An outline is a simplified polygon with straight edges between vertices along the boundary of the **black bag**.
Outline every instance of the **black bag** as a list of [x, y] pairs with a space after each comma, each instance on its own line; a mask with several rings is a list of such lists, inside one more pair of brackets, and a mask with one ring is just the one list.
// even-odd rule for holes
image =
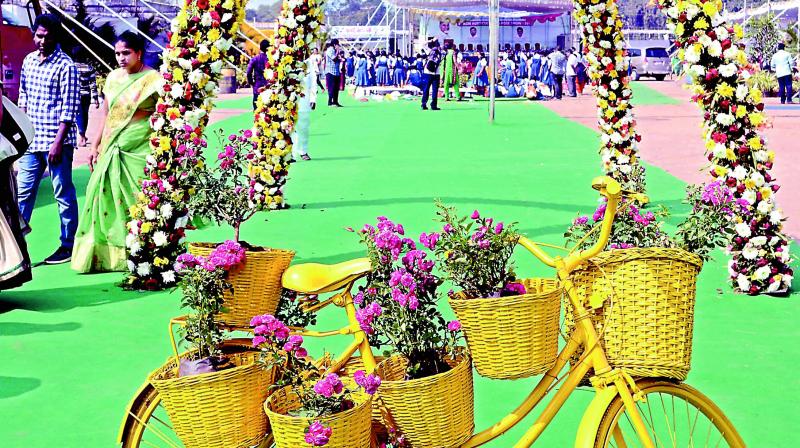
[[9, 99], [3, 96], [2, 101], [3, 112], [2, 117], [2, 123], [0, 123], [0, 133], [16, 150], [19, 156], [25, 153], [33, 141], [34, 135], [34, 128], [29, 118]]

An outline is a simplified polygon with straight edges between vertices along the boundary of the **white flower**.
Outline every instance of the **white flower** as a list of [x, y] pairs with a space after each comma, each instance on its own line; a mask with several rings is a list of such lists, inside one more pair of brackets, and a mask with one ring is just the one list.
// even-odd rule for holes
[[619, 86], [619, 82], [615, 79], [610, 82], [610, 87], [614, 90], [616, 90]]
[[127, 229], [128, 227], [130, 233], [134, 235], [138, 235], [139, 233], [139, 226], [137, 221], [136, 220], [132, 220], [127, 223]]
[[749, 243], [755, 246], [762, 246], [766, 244], [767, 240], [766, 236], [759, 236], [752, 238]]
[[755, 191], [748, 189], [742, 194], [742, 198], [746, 200], [751, 207], [756, 202], [757, 196]]
[[220, 73], [222, 68], [223, 64], [222, 60], [217, 60], [210, 64], [209, 66], [213, 74], [214, 73]]
[[[744, 84], [740, 84], [737, 86], [736, 93], [736, 98], [739, 100], [743, 100], [747, 97], [748, 91], [748, 87]], [[755, 157], [755, 152], [754, 155]]]
[[172, 213], [173, 209], [171, 204], [167, 203], [161, 205], [160, 210], [161, 215], [166, 219], [169, 219], [172, 215]]
[[210, 27], [212, 23], [213, 20], [209, 12], [207, 12], [202, 15], [201, 20], [200, 22], [202, 26], [206, 27]]
[[700, 55], [695, 46], [693, 45], [687, 47], [684, 53], [684, 58], [687, 63], [693, 64], [699, 61]]
[[184, 93], [184, 89], [182, 84], [174, 83], [176, 84], [173, 84], [170, 92], [170, 96], [174, 99], [178, 99], [182, 97]]
[[695, 76], [701, 76], [705, 75], [706, 69], [703, 65], [694, 65], [689, 66], [690, 75], [691, 74]]
[[788, 286], [790, 286], [793, 278], [793, 276], [788, 274], [783, 274], [782, 279], [784, 284]]
[[729, 34], [728, 30], [724, 27], [717, 27], [715, 30], [718, 39], [723, 40], [727, 39], [729, 35]]
[[153, 234], [153, 241], [156, 246], [165, 246], [168, 242], [168, 238], [166, 233], [162, 231], [158, 231]]
[[155, 220], [157, 215], [155, 210], [151, 209], [147, 207], [144, 212], [144, 216], [148, 221], [152, 221]]
[[707, 34], [703, 34], [698, 40], [698, 41], [703, 47], [707, 47], [711, 45], [712, 44], [712, 40]]
[[729, 126], [734, 123], [735, 119], [734, 115], [723, 113], [719, 113], [716, 117], [715, 121], [725, 126]]
[[751, 234], [750, 226], [748, 224], [744, 223], [740, 223], [735, 226], [735, 230], [738, 235], [746, 238], [750, 236]]
[[739, 274], [736, 279], [739, 289], [744, 292], [748, 292], [750, 288], [750, 282], [747, 278], [747, 277], [742, 274]]
[[768, 152], [764, 150], [759, 150], [757, 151], [753, 151], [753, 156], [756, 161], [761, 162], [767, 161], [769, 157]]
[[136, 273], [141, 276], [146, 276], [150, 274], [151, 272], [151, 265], [147, 262], [141, 262], [136, 269]]
[[171, 270], [170, 271], [166, 271], [161, 273], [162, 278], [163, 282], [167, 284], [171, 284], [175, 282], [175, 272]]
[[726, 156], [727, 151], [727, 147], [720, 143], [716, 143], [712, 151], [713, 156], [717, 158], [722, 158]]
[[733, 171], [731, 175], [736, 179], [738, 180], [742, 180], [746, 177], [747, 173], [746, 169], [741, 165], [738, 165]]
[[734, 263], [735, 265], [735, 260], [731, 259], [730, 259], [728, 263], [728, 272], [730, 276], [732, 276], [736, 275], [736, 271], [733, 268]]
[[744, 258], [748, 260], [753, 260], [757, 258], [759, 254], [759, 250], [758, 249], [753, 247], [748, 244], [742, 251], [741, 253]]
[[731, 77], [735, 75], [738, 71], [737, 65], [733, 64], [724, 64], [726, 65], [721, 65], [719, 68], [719, 73], [724, 77]]
[[136, 268], [135, 264], [133, 261], [129, 260], [127, 260], [127, 265], [129, 272], [134, 272]]
[[128, 247], [131, 255], [137, 255], [141, 249], [141, 243], [137, 240]]
[[233, 17], [234, 16], [230, 13], [225, 13], [222, 15], [221, 22], [224, 23], [230, 21]]
[[758, 212], [764, 215], [766, 215], [772, 210], [773, 206], [771, 202], [765, 200], [760, 202], [759, 203], [757, 207]]
[[755, 172], [750, 175], [750, 178], [754, 183], [757, 187], [762, 187], [760, 186], [764, 185], [765, 181], [764, 177], [759, 173]]
[[769, 220], [770, 218], [770, 223], [774, 224], [778, 224], [781, 222], [782, 218], [782, 214], [780, 210], [774, 210], [770, 213]]
[[761, 281], [765, 280], [770, 277], [771, 271], [771, 270], [769, 266], [762, 266], [755, 271], [753, 275], [754, 279], [757, 280]]
[[777, 281], [773, 281], [775, 282], [770, 283], [767, 289], [768, 294], [769, 293], [773, 293], [779, 290], [782, 282]]
[[185, 215], [180, 217], [176, 220], [175, 227], [178, 228], [185, 228], [188, 223], [189, 219], [188, 215]]
[[178, 58], [177, 61], [178, 65], [184, 70], [188, 70], [187, 71], [192, 69], [192, 65], [190, 60], [183, 58]]
[[196, 85], [200, 83], [207, 75], [201, 71], [199, 70], [195, 70], [191, 72], [190, 73], [188, 77], [189, 82]]
[[719, 41], [714, 41], [707, 49], [708, 54], [713, 57], [718, 57], [722, 55], [722, 49], [721, 45]]

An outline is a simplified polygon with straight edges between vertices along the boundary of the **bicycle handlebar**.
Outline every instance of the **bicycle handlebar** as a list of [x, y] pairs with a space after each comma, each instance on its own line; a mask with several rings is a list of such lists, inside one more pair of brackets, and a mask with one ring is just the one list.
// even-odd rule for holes
[[[592, 180], [592, 187], [608, 200], [602, 223], [598, 240], [591, 248], [567, 256], [564, 260], [565, 270], [570, 271], [576, 266], [586, 260], [593, 257], [602, 251], [608, 243], [612, 228], [618, 204], [622, 196], [622, 190], [620, 184], [615, 180], [606, 176], [600, 176]], [[551, 267], [556, 267], [557, 261], [551, 257], [534, 242], [524, 236], [520, 238], [518, 243], [527, 249], [542, 262]]]

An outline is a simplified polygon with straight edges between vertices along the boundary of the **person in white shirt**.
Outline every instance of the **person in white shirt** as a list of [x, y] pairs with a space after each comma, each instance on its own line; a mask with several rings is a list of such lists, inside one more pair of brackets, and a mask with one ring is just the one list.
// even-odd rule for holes
[[306, 88], [306, 93], [312, 110], [315, 109], [318, 90], [318, 82], [320, 71], [320, 66], [322, 59], [317, 48], [314, 48], [306, 63], [307, 74], [307, 78], [311, 79], [314, 82], [307, 83]]
[[779, 43], [777, 52], [771, 57], [770, 67], [775, 73], [777, 77], [779, 85], [779, 92], [781, 104], [791, 103], [793, 95], [792, 88], [792, 80], [793, 58], [785, 49], [785, 43]]
[[579, 62], [577, 55], [575, 53], [574, 49], [568, 50], [568, 55], [566, 69], [566, 74], [568, 90], [568, 95], [571, 97], [577, 97], [576, 88], [576, 83], [577, 73], [576, 69]]

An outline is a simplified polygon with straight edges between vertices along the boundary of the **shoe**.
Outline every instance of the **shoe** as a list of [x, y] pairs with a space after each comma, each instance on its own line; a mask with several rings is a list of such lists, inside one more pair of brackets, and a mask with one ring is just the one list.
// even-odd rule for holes
[[311, 159], [311, 158], [308, 154], [305, 154], [301, 155], [301, 158], [306, 161], [312, 160]]
[[44, 264], [51, 265], [55, 265], [65, 263], [70, 261], [72, 256], [72, 248], [61, 246], [51, 255], [44, 260]]
[[426, 105], [422, 105], [421, 108], [423, 110], [428, 110], [428, 107]]
[[343, 107], [341, 104], [337, 103], [333, 104], [337, 107], [341, 107], [339, 108]]
[[438, 107], [431, 107], [431, 110], [442, 110]]
[[310, 103], [311, 110], [315, 110], [316, 107], [316, 103]]

